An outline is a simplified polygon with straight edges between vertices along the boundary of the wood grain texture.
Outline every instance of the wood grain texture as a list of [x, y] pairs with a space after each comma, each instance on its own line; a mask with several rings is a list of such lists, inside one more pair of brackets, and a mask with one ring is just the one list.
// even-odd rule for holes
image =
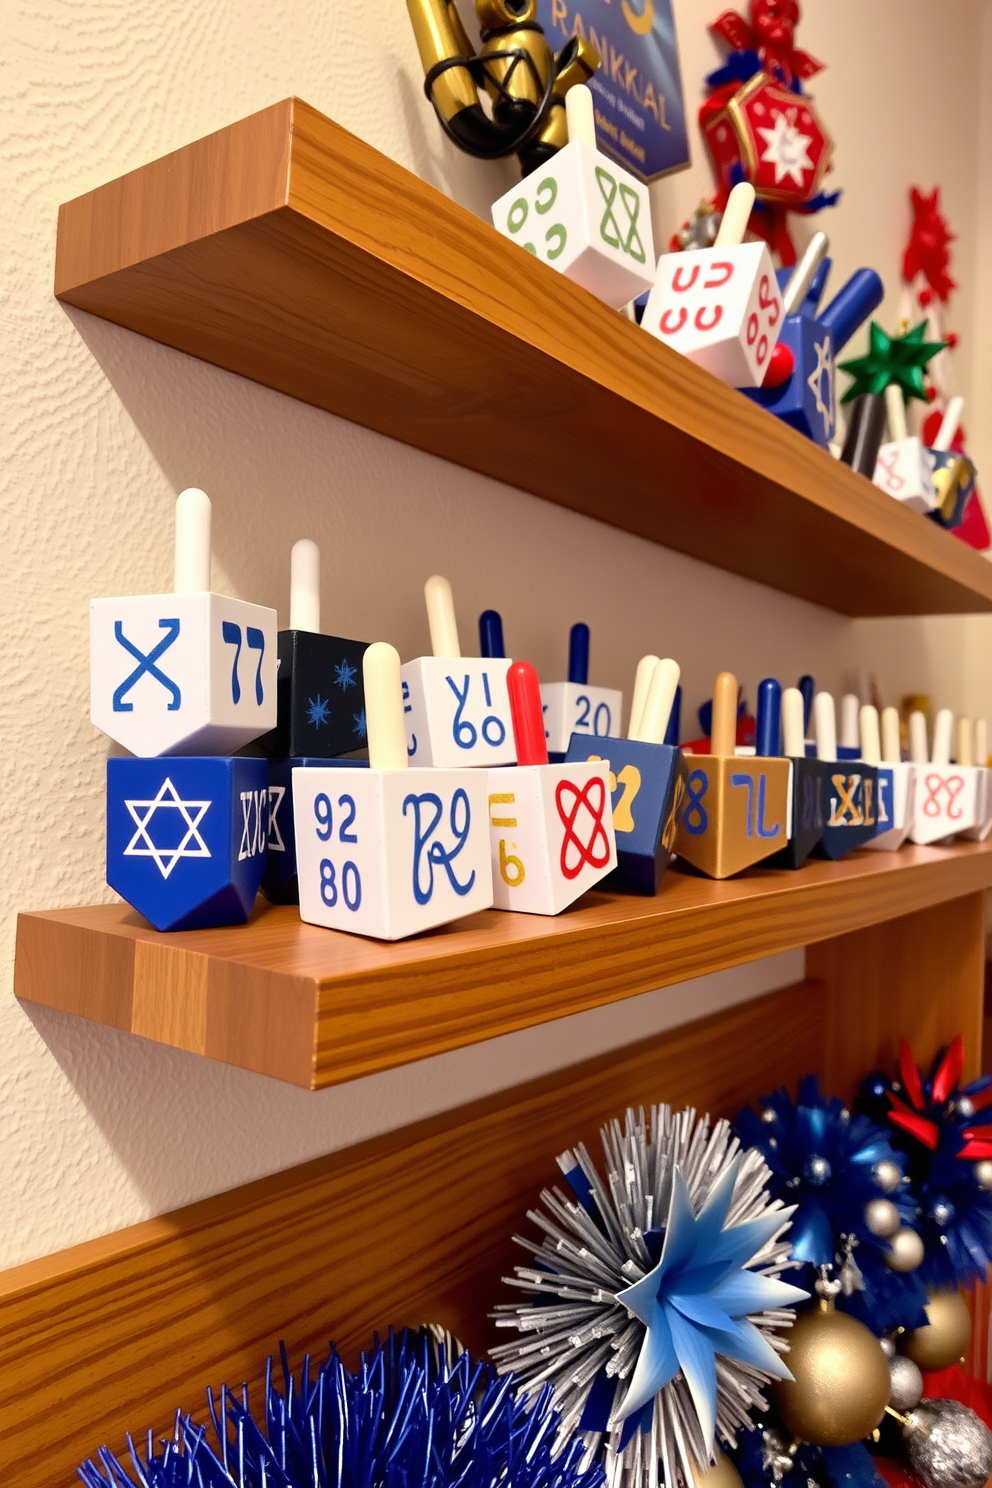
[[797, 873], [757, 869], [722, 884], [670, 872], [655, 899], [593, 891], [556, 919], [487, 911], [433, 933], [391, 946], [304, 924], [295, 908], [258, 907], [249, 926], [160, 935], [125, 905], [113, 905], [19, 915], [14, 990], [21, 997], [310, 1088], [321, 1088], [779, 952], [904, 916], [992, 887], [992, 842], [945, 848], [904, 848], [897, 854], [856, 853], [839, 863], [809, 862]]
[[863, 615], [992, 610], [992, 568], [965, 544], [917, 517], [752, 403], [662, 346], [466, 211], [299, 100], [290, 99], [61, 207], [55, 293], [68, 303], [464, 466], [703, 560], [845, 613]]

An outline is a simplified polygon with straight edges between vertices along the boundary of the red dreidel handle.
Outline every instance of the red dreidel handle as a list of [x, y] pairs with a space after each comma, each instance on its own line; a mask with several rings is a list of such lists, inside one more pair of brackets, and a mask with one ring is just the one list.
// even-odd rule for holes
[[518, 766], [545, 765], [549, 763], [539, 679], [536, 669], [530, 662], [518, 661], [510, 667], [507, 676], [509, 701]]

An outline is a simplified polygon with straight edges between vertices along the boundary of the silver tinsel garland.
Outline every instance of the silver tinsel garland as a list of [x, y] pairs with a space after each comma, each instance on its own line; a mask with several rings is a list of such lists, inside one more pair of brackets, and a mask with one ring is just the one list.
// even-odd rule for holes
[[[746, 1262], [747, 1269], [775, 1279], [791, 1265], [784, 1235], [793, 1211], [767, 1194], [768, 1169], [757, 1150], [743, 1151], [729, 1124], [663, 1105], [651, 1107], [649, 1126], [644, 1110], [628, 1110], [623, 1128], [615, 1119], [601, 1131], [607, 1174], [602, 1178], [583, 1144], [557, 1159], [575, 1194], [583, 1196], [588, 1207], [557, 1188], [541, 1193], [542, 1208], [527, 1215], [544, 1234], [540, 1245], [518, 1235], [515, 1241], [535, 1257], [535, 1265], [520, 1265], [506, 1282], [534, 1299], [497, 1307], [496, 1325], [520, 1335], [491, 1351], [501, 1373], [513, 1370], [530, 1397], [550, 1380], [561, 1415], [561, 1440], [577, 1433], [597, 1375], [614, 1382], [611, 1417], [620, 1409], [647, 1330], [615, 1297], [652, 1270], [656, 1262], [643, 1237], [666, 1226], [675, 1170], [680, 1170], [697, 1216], [716, 1185], [736, 1161], [739, 1165], [725, 1230], [776, 1212], [782, 1221], [772, 1238]], [[582, 1431], [589, 1462], [602, 1452], [609, 1488], [676, 1488], [681, 1483], [690, 1488], [710, 1460], [711, 1446], [705, 1439], [685, 1377], [681, 1371], [655, 1396], [649, 1431], [638, 1431], [621, 1450], [622, 1426], [613, 1418], [605, 1431]], [[766, 1411], [766, 1372], [717, 1353], [716, 1435], [729, 1446], [755, 1410]], [[789, 1347], [778, 1331], [792, 1325], [792, 1309], [766, 1309], [748, 1319], [780, 1355]]]

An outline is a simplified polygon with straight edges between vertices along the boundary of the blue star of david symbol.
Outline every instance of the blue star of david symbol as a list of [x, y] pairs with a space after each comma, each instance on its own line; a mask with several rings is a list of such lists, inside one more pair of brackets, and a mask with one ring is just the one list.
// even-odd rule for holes
[[367, 733], [366, 713], [364, 709], [358, 714], [353, 715], [354, 725], [353, 732], [360, 738], [365, 740]]
[[[834, 408], [834, 367], [832, 357], [831, 339], [828, 333], [823, 343], [814, 342], [817, 359], [817, 364], [807, 380], [808, 386], [814, 395], [816, 408], [823, 422], [823, 429], [825, 437], [829, 438], [833, 433], [835, 421]], [[826, 382], [826, 395], [824, 395], [824, 382]]]
[[[176, 865], [182, 858], [210, 858], [211, 854], [198, 829], [212, 801], [183, 801], [168, 776], [152, 800], [125, 800], [125, 804], [137, 829], [124, 851], [125, 856], [149, 857], [154, 860], [164, 879], [168, 879]], [[178, 813], [179, 821], [173, 816], [168, 819], [168, 826], [178, 826], [182, 834], [177, 846], [158, 846], [152, 838], [151, 829], [154, 818], [159, 811]]]
[[330, 710], [329, 700], [323, 700], [318, 692], [317, 699], [308, 699], [308, 720], [314, 727], [318, 728], [328, 723]]
[[357, 686], [356, 678], [357, 668], [352, 665], [345, 659], [335, 665], [335, 672], [334, 683], [346, 692], [350, 687]]

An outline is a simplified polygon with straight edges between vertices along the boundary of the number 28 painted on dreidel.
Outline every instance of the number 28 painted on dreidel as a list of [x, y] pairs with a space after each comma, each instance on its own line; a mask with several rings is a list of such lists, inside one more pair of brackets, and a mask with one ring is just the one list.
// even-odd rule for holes
[[[747, 805], [745, 822], [747, 839], [751, 839], [757, 831], [757, 837], [772, 840], [780, 834], [780, 824], [776, 823], [770, 829], [765, 820], [765, 808], [767, 785], [767, 778], [763, 773], [758, 779], [758, 789], [755, 795], [753, 777], [746, 774], [732, 774], [730, 778], [731, 789], [745, 789], [747, 793]], [[684, 828], [693, 836], [703, 836], [709, 828], [709, 817], [703, 802], [709, 787], [708, 777], [701, 770], [694, 770], [688, 775], [683, 820]]]
[[[927, 793], [922, 805], [922, 811], [928, 817], [937, 818], [944, 809], [948, 818], [953, 821], [961, 820], [963, 812], [956, 802], [965, 787], [965, 779], [959, 775], [946, 776], [928, 773], [924, 778], [924, 787]], [[941, 802], [941, 796], [946, 796], [946, 805]]]
[[[359, 869], [353, 861], [347, 859], [340, 868], [340, 890], [342, 899], [347, 909], [355, 913], [361, 907], [362, 889]], [[337, 906], [339, 890], [339, 870], [333, 859], [323, 857], [319, 864], [321, 900], [330, 908]], [[320, 793], [314, 799], [314, 815], [317, 823], [316, 836], [323, 843], [330, 843], [334, 834], [334, 814], [331, 799], [326, 793]], [[353, 828], [356, 818], [356, 806], [353, 797], [347, 794], [338, 796], [337, 805], [342, 814], [338, 828], [338, 841], [342, 844], [357, 844], [359, 839]]]

